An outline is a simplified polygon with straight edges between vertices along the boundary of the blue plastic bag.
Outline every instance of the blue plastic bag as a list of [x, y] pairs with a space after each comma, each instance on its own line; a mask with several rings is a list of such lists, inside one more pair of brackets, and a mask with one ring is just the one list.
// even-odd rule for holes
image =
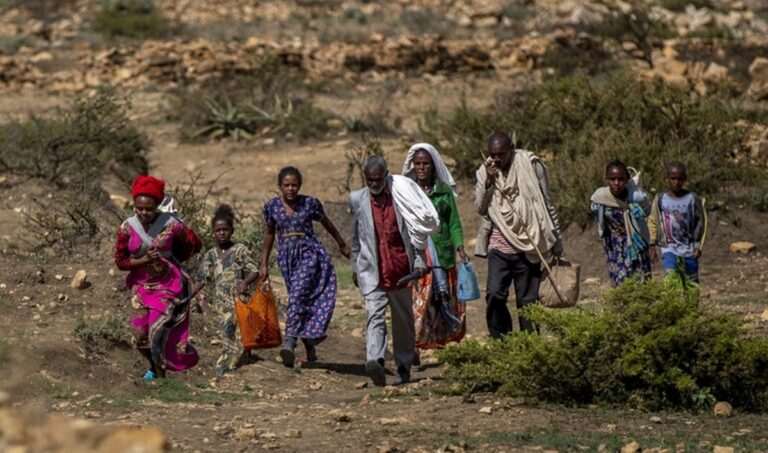
[[457, 299], [461, 302], [465, 303], [471, 301], [476, 300], [480, 298], [480, 292], [476, 273], [472, 264], [469, 261], [460, 263], [458, 271], [458, 282]]

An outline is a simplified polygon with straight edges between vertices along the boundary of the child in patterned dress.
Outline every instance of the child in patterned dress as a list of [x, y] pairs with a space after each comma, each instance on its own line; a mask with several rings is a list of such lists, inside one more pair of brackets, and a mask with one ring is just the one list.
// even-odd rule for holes
[[620, 285], [626, 278], [633, 277], [646, 278], [650, 276], [651, 266], [649, 253], [650, 241], [647, 220], [651, 207], [649, 199], [641, 187], [633, 183], [627, 166], [621, 160], [615, 160], [606, 165], [605, 176], [606, 186], [596, 189], [591, 198], [591, 210], [597, 219], [598, 236], [602, 239], [608, 273], [614, 287]]
[[244, 351], [239, 337], [237, 320], [235, 314], [235, 301], [238, 294], [245, 295], [243, 299], [248, 300], [249, 286], [258, 279], [259, 275], [257, 266], [246, 246], [232, 241], [235, 217], [232, 207], [226, 204], [220, 204], [215, 212], [212, 221], [212, 231], [217, 245], [206, 253], [197, 271], [197, 290], [205, 283], [209, 288], [208, 293], [212, 298], [210, 304], [220, 317], [220, 337], [222, 351], [216, 363], [216, 374], [220, 377], [238, 367], [250, 352]]

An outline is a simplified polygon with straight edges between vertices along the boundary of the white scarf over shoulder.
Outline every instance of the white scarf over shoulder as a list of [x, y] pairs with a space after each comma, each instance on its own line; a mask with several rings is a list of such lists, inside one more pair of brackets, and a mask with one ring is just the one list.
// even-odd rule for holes
[[440, 224], [437, 212], [431, 201], [414, 181], [407, 177], [399, 175], [391, 175], [392, 181], [391, 189], [395, 206], [406, 225], [410, 238], [411, 243], [418, 251], [426, 248], [429, 236], [438, 232]]
[[407, 152], [402, 171], [402, 175], [415, 179], [414, 176], [414, 170], [413, 159], [417, 150], [423, 149], [429, 153], [432, 159], [436, 178], [449, 185], [452, 189], [455, 197], [457, 195], [456, 190], [456, 183], [440, 154], [438, 152], [435, 147], [427, 143], [417, 143], [410, 147], [409, 151]]

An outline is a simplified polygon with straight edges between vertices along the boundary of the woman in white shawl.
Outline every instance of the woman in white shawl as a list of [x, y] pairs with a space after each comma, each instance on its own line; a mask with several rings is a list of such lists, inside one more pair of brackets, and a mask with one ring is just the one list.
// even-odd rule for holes
[[455, 200], [455, 190], [456, 184], [441, 156], [431, 144], [419, 143], [412, 146], [407, 153], [403, 168], [402, 174], [414, 180], [429, 198], [436, 210], [440, 221], [440, 230], [430, 236], [427, 257], [432, 271], [420, 279], [413, 292], [414, 316], [416, 331], [416, 346], [421, 349], [429, 349], [441, 347], [449, 342], [458, 342], [463, 338], [466, 326], [465, 317], [465, 305], [457, 300], [457, 277], [456, 254], [464, 261], [468, 259], [464, 251], [463, 242], [463, 232]]

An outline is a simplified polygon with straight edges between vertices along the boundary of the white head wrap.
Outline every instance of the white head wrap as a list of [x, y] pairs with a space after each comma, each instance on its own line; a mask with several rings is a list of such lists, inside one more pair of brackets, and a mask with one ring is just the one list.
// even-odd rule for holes
[[420, 149], [426, 150], [430, 155], [432, 159], [435, 171], [436, 178], [449, 185], [452, 189], [455, 197], [457, 195], [456, 190], [456, 183], [442, 158], [433, 145], [426, 143], [417, 143], [412, 146], [407, 153], [403, 166], [402, 175], [413, 178], [414, 174], [414, 170], [413, 159], [416, 151]]

